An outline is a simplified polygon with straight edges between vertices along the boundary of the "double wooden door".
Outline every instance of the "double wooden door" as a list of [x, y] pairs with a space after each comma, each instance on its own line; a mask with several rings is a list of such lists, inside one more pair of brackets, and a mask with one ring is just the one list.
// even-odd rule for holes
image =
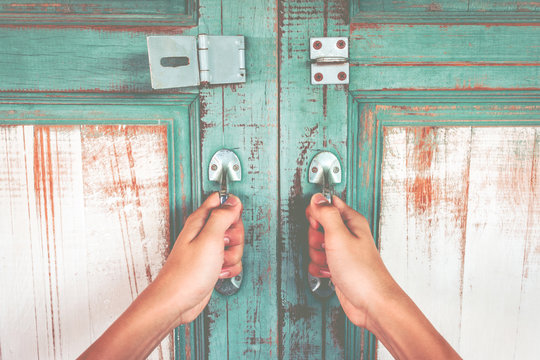
[[[320, 150], [329, 150], [340, 157], [345, 177], [335, 190], [369, 219], [383, 258], [390, 271], [453, 346], [466, 358], [534, 359], [538, 357], [540, 278], [540, 76], [540, 41], [538, 3], [511, 1], [322, 1], [203, 0], [135, 2], [117, 1], [43, 3], [30, 1], [0, 4], [0, 288], [0, 356], [4, 359], [41, 358], [73, 358], [83, 352], [157, 274], [185, 218], [218, 185], [208, 181], [208, 163], [214, 152], [224, 147], [234, 150], [242, 162], [243, 180], [230, 187], [243, 201], [246, 232], [243, 286], [235, 296], [214, 295], [200, 319], [171, 333], [150, 357], [192, 359], [326, 359], [389, 358], [388, 353], [372, 336], [348, 323], [335, 297], [321, 302], [308, 290], [305, 207], [317, 187], [307, 182], [309, 160]], [[153, 91], [151, 87], [145, 38], [150, 35], [195, 35], [204, 30], [213, 35], [245, 35], [247, 79], [245, 84]], [[350, 44], [350, 85], [310, 85], [309, 38], [325, 36], [347, 36]]]

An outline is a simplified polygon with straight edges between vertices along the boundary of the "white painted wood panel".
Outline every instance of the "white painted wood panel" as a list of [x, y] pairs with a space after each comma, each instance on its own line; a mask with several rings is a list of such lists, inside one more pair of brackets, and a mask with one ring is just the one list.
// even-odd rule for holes
[[[540, 332], [540, 317], [537, 307], [540, 300], [540, 189], [538, 183], [538, 155], [539, 129], [532, 127], [463, 127], [411, 128], [391, 127], [384, 130], [380, 227], [380, 248], [381, 254], [391, 273], [438, 329], [465, 359], [538, 359], [540, 350], [537, 339]], [[378, 357], [383, 359], [392, 358], [380, 343]]]
[[[0, 133], [0, 295], [0, 353], [2, 359], [25, 359], [36, 358], [59, 359], [75, 358], [112, 323], [157, 274], [166, 257], [169, 241], [169, 225], [166, 128], [162, 126], [64, 126], [60, 127], [0, 126]], [[171, 358], [173, 350], [172, 333], [149, 358]]]

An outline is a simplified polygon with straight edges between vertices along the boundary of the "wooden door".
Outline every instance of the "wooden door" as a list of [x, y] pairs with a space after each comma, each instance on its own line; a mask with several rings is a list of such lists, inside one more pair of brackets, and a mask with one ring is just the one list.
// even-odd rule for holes
[[[540, 141], [539, 64], [539, 8], [537, 3], [486, 1], [356, 1], [353, 7], [351, 30], [351, 84], [349, 88], [349, 147], [351, 179], [348, 190], [349, 200], [370, 219], [383, 258], [391, 273], [462, 357], [473, 359], [532, 359], [540, 356], [540, 349], [533, 335], [539, 332], [539, 314], [534, 305], [540, 296], [539, 265], [540, 232], [538, 170], [538, 146]], [[381, 344], [365, 339], [364, 354], [385, 359], [391, 357]], [[363, 335], [355, 328], [355, 338]]]
[[[239, 293], [228, 298], [214, 293], [206, 312], [190, 326], [181, 327], [167, 337], [151, 357], [191, 359], [351, 359], [389, 356], [373, 337], [348, 323], [335, 297], [323, 302], [311, 296], [307, 282], [307, 243], [304, 210], [317, 187], [306, 182], [308, 162], [319, 150], [330, 150], [341, 158], [346, 177], [336, 190], [370, 220], [383, 257], [393, 275], [458, 351], [466, 358], [535, 358], [537, 325], [539, 223], [538, 219], [539, 59], [538, 7], [537, 3], [454, 1], [450, 2], [326, 0], [314, 1], [213, 0], [181, 1], [146, 2], [47, 3], [25, 2], [3, 4], [0, 16], [0, 104], [0, 268], [1, 303], [0, 354], [4, 358], [74, 358], [109, 325], [156, 274], [186, 215], [218, 186], [207, 179], [208, 162], [215, 151], [224, 147], [235, 150], [243, 166], [243, 182], [231, 184], [231, 191], [243, 199], [246, 230], [243, 285]], [[151, 90], [146, 47], [147, 35], [195, 35], [202, 29], [213, 35], [245, 35], [247, 80], [244, 84], [158, 91]], [[309, 37], [349, 35], [351, 66], [349, 86], [314, 86], [310, 84]]]

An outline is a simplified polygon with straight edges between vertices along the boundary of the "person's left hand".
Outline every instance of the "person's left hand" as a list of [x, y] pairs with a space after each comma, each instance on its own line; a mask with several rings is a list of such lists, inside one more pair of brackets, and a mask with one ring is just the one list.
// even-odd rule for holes
[[225, 203], [220, 205], [219, 193], [214, 193], [193, 213], [189, 216], [164, 266], [152, 286], [157, 286], [168, 292], [172, 300], [179, 306], [178, 325], [190, 322], [200, 314], [209, 301], [214, 287], [218, 279], [235, 277], [243, 270], [241, 261], [244, 244], [244, 228], [241, 216], [243, 207], [238, 197], [231, 195]]

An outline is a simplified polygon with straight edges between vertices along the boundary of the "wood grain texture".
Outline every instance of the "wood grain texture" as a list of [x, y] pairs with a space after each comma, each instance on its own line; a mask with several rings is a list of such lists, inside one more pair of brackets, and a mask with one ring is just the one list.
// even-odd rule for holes
[[406, 0], [402, 1], [384, 0], [350, 0], [352, 23], [369, 23], [373, 24], [396, 23], [406, 24], [423, 23], [433, 23], [444, 24], [453, 23], [457, 24], [484, 23], [499, 23], [540, 22], [540, 4], [534, 1], [506, 0], [460, 0], [456, 1], [448, 0], [429, 1], [425, 0]]
[[[336, 297], [323, 301], [317, 299], [311, 294], [307, 280], [308, 253], [307, 230], [308, 226], [305, 216], [305, 210], [313, 194], [321, 189], [307, 182], [307, 172], [310, 161], [319, 151], [328, 150], [336, 154], [345, 165], [347, 158], [346, 145], [347, 88], [343, 86], [311, 86], [310, 81], [309, 52], [309, 37], [346, 36], [348, 15], [345, 1], [283, 1], [280, 10], [280, 86], [280, 149], [279, 154], [280, 188], [280, 241], [278, 255], [280, 263], [280, 275], [279, 284], [281, 288], [280, 317], [280, 359], [339, 359], [345, 357], [345, 318]], [[340, 184], [336, 189], [339, 195], [344, 196], [345, 184]]]
[[139, 26], [148, 27], [152, 26], [169, 27], [188, 26], [197, 25], [197, 0], [185, 0], [181, 1], [173, 0], [141, 1], [127, 3], [120, 0], [97, 0], [93, 2], [73, 1], [62, 0], [54, 2], [33, 1], [33, 0], [16, 1], [2, 0], [0, 4], [0, 24], [24, 26], [32, 25], [57, 27], [61, 26], [76, 27], [104, 27], [113, 28], [120, 31], [126, 30], [127, 26]]
[[[159, 271], [167, 253], [169, 241], [169, 225], [166, 128], [162, 126], [1, 126], [0, 161], [2, 165], [0, 192], [1, 206], [0, 227], [2, 254], [0, 282], [2, 289], [0, 339], [3, 359], [38, 358], [75, 358], [110, 325]], [[167, 337], [150, 357], [155, 358], [171, 357], [173, 350], [172, 335]]]
[[55, 27], [23, 27], [16, 25], [0, 25], [0, 42], [3, 47], [0, 63], [0, 76], [3, 80], [0, 86], [1, 91], [22, 91], [26, 92], [41, 91], [87, 92], [92, 93], [110, 92], [131, 93], [152, 91], [151, 87], [146, 37], [153, 34], [183, 34], [189, 30], [185, 28], [163, 29], [155, 27], [132, 29], [121, 26], [122, 32], [115, 28]]
[[518, 24], [514, 26], [510, 24], [477, 24], [379, 24], [375, 26], [371, 24], [358, 24], [351, 27], [351, 89], [426, 89], [435, 90], [442, 89], [465, 90], [540, 89], [540, 49], [540, 27], [536, 24]]
[[278, 313], [278, 270], [276, 252], [278, 228], [278, 143], [277, 22], [277, 4], [260, 0], [247, 2], [206, 0], [201, 2], [201, 23], [205, 24], [209, 33], [217, 35], [244, 35], [246, 46], [246, 83], [224, 86], [212, 86], [200, 89], [201, 109], [201, 171], [203, 179], [203, 193], [207, 195], [219, 189], [219, 184], [208, 182], [208, 166], [212, 155], [221, 148], [229, 148], [237, 154], [242, 166], [242, 181], [230, 184], [230, 192], [239, 196], [244, 206], [245, 244], [243, 260], [244, 274], [242, 287], [237, 294], [226, 298], [215, 292], [206, 311], [205, 321], [207, 331], [205, 335], [206, 355], [209, 359], [272, 359], [277, 357], [279, 344]]
[[154, 13], [184, 13], [186, 10], [186, 2], [170, 0], [160, 0], [148, 2], [137, 2], [136, 6], [126, 6], [126, 3], [120, 0], [96, 0], [91, 3], [80, 1], [74, 1], [60, 0], [53, 3], [33, 0], [25, 0], [16, 2], [8, 0], [2, 0], [0, 3], [0, 11], [8, 13], [26, 13], [41, 14], [45, 13], [78, 14], [84, 14], [137, 13], [151, 14]]
[[[418, 127], [414, 128], [393, 127], [385, 128], [382, 167], [382, 196], [380, 226], [380, 251], [384, 261], [395, 278], [443, 335], [464, 358], [509, 358], [534, 359], [540, 354], [536, 340], [521, 336], [525, 327], [530, 334], [540, 331], [536, 309], [522, 305], [536, 301], [540, 286], [540, 282], [531, 283], [528, 278], [538, 276], [538, 267], [530, 273], [530, 263], [535, 264], [535, 249], [540, 246], [537, 217], [539, 189], [536, 184], [537, 172], [537, 145], [540, 127], [502, 127], [490, 128], [468, 127]], [[378, 358], [392, 358], [381, 344]]]
[[540, 5], [534, 1], [506, 0], [440, 0], [436, 1], [428, 0], [407, 0], [403, 1], [383, 0], [370, 0], [366, 1], [360, 0], [352, 0], [351, 5], [356, 11], [365, 12], [376, 12], [380, 11], [389, 12], [428, 12], [437, 13], [453, 11], [471, 12], [504, 11], [522, 11], [526, 12], [537, 11]]

